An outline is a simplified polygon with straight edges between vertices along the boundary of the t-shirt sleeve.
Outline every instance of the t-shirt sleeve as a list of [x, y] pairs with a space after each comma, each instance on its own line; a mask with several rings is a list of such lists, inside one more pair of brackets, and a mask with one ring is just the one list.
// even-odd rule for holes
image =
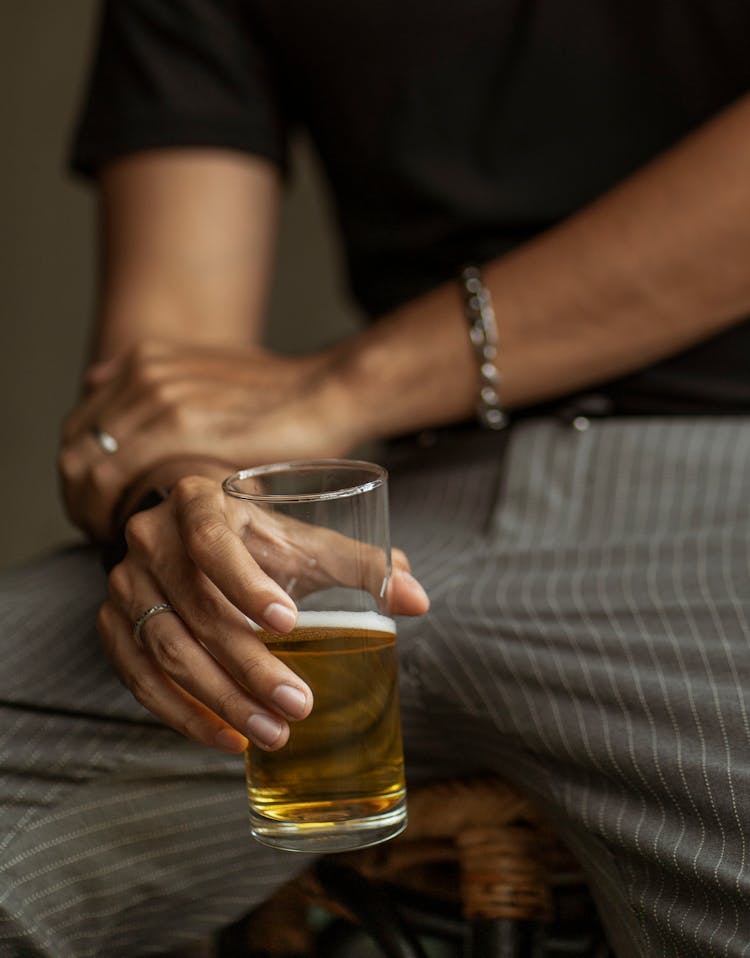
[[93, 176], [106, 161], [141, 150], [170, 147], [213, 147], [234, 149], [266, 157], [281, 168], [286, 169], [286, 122], [278, 72], [268, 47], [242, 0], [105, 0], [101, 13], [98, 41], [88, 86], [73, 141], [71, 164], [74, 171]]

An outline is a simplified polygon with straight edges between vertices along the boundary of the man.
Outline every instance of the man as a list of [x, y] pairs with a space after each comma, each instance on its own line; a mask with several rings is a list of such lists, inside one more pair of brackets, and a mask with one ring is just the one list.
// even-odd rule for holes
[[[748, 596], [749, 346], [750, 75], [744, 50], [750, 14], [734, 3], [681, 3], [645, 8], [586, 2], [571, 20], [555, 5], [395, 5], [131, 0], [107, 4], [94, 79], [74, 154], [77, 168], [98, 176], [102, 201], [104, 267], [95, 364], [88, 370], [85, 397], [66, 423], [60, 462], [69, 512], [95, 540], [108, 541], [124, 525], [128, 552], [112, 571], [97, 622], [109, 657], [126, 685], [159, 725], [115, 682], [86, 628], [102, 598], [91, 553], [71, 553], [15, 577], [0, 608], [8, 627], [25, 619], [8, 701], [17, 799], [8, 815], [7, 954], [148, 954], [221, 925], [305, 864], [244, 843], [234, 759], [178, 741], [165, 724], [207, 747], [238, 753], [248, 742], [277, 749], [312, 706], [308, 688], [248, 638], [240, 612], [283, 632], [294, 624], [294, 604], [244, 552], [217, 482], [238, 465], [345, 453], [360, 442], [439, 430], [433, 447], [403, 439], [393, 473], [394, 531], [433, 599], [429, 617], [401, 627], [405, 737], [413, 778], [492, 768], [542, 802], [587, 869], [618, 955], [742, 955], [750, 945], [746, 909]], [[355, 295], [377, 322], [340, 344], [307, 357], [274, 356], [258, 348], [288, 132], [297, 123], [309, 128], [333, 187]], [[428, 602], [399, 555], [394, 611], [419, 615]], [[477, 290], [495, 312], [477, 325], [469, 282], [455, 280], [465, 263], [483, 263]], [[175, 611], [150, 620], [134, 642], [133, 623], [159, 602]], [[509, 433], [467, 425], [478, 409], [483, 422], [515, 418]], [[47, 602], [29, 613], [41, 588]]]

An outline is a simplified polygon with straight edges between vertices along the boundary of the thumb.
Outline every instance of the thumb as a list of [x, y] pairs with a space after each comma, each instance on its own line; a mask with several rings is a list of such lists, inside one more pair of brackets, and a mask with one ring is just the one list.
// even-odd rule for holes
[[388, 606], [391, 614], [396, 615], [418, 616], [427, 612], [430, 605], [430, 600], [421, 584], [406, 569], [394, 569], [388, 591]]

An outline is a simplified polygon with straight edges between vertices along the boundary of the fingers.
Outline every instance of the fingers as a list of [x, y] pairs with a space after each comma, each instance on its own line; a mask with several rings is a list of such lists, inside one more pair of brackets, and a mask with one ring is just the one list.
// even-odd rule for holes
[[[295, 721], [306, 717], [312, 708], [313, 696], [309, 687], [286, 665], [270, 652], [243, 615], [232, 606], [205, 574], [195, 567], [188, 564], [181, 570], [174, 566], [172, 570], [174, 577], [165, 577], [165, 581], [173, 596], [173, 605], [183, 621], [189, 624], [191, 634], [221, 667], [222, 672], [241, 688], [250, 691], [255, 701], [287, 719]], [[212, 694], [204, 684], [205, 674], [199, 673], [203, 701], [212, 706], [216, 699], [209, 700], [204, 694]]]
[[[151, 465], [158, 454], [158, 442], [152, 442], [150, 453], [134, 457], [128, 439], [141, 428], [146, 413], [140, 400], [149, 383], [162, 379], [156, 368], [169, 354], [170, 348], [164, 344], [147, 342], [139, 344], [126, 356], [117, 357], [95, 365], [86, 373], [85, 382], [90, 391], [67, 416], [62, 426], [62, 440], [58, 463], [67, 508], [72, 520], [97, 538], [106, 538], [111, 513], [122, 492], [141, 470]], [[94, 436], [100, 428], [109, 432], [119, 444], [119, 451], [103, 449]], [[137, 406], [137, 415], [133, 416], [128, 412]]]
[[410, 572], [411, 570], [411, 565], [404, 551], [396, 547], [392, 547], [391, 552], [392, 567], [395, 570]]
[[[122, 493], [136, 476], [134, 459], [125, 446], [126, 432], [112, 424], [111, 410], [117, 403], [123, 387], [123, 376], [115, 376], [80, 401], [64, 422], [62, 430], [62, 441], [58, 459], [58, 466], [66, 508], [71, 519], [96, 539], [107, 539], [112, 513]], [[120, 445], [117, 450], [106, 449], [97, 441], [96, 431], [104, 428]]]
[[110, 429], [115, 435], [129, 436], [131, 431], [130, 420], [134, 419], [136, 424], [153, 417], [154, 413], [164, 409], [174, 400], [173, 392], [176, 384], [189, 389], [199, 377], [186, 372], [182, 347], [166, 342], [148, 340], [137, 343], [126, 355], [114, 357], [91, 366], [84, 375], [84, 383], [92, 391], [82, 399], [66, 418], [63, 429], [63, 441], [68, 444], [98, 427]]
[[170, 497], [173, 503], [181, 539], [188, 554], [193, 561], [235, 607], [263, 627], [273, 632], [288, 633], [295, 626], [297, 613], [293, 601], [277, 582], [262, 570], [227, 520], [226, 508], [229, 504], [219, 485], [196, 477], [190, 477], [177, 482]]
[[[138, 346], [128, 355], [94, 367], [86, 379], [96, 387], [68, 416], [63, 427], [63, 440], [58, 462], [67, 510], [74, 522], [98, 539], [107, 538], [115, 507], [124, 492], [138, 476], [166, 458], [196, 454], [207, 456], [227, 445], [227, 424], [231, 412], [224, 409], [217, 426], [214, 405], [200, 391], [200, 376], [187, 375], [185, 358], [176, 347], [160, 343], [145, 343]], [[118, 448], [103, 448], [95, 436], [100, 428], [115, 438]], [[225, 381], [211, 393], [215, 404], [217, 395], [228, 405], [231, 398]], [[247, 410], [241, 403], [240, 427], [246, 429]]]
[[[72, 519], [96, 538], [106, 538], [114, 508], [125, 490], [140, 475], [166, 458], [197, 456], [260, 462], [314, 455], [320, 437], [301, 425], [300, 409], [306, 409], [313, 366], [301, 360], [278, 357], [258, 351], [216, 350], [212, 353], [165, 343], [140, 343], [126, 356], [93, 366], [85, 379], [92, 391], [74, 409], [65, 422], [59, 464], [67, 508]], [[93, 436], [98, 429], [108, 431], [120, 448], [102, 448]]]
[[[307, 686], [257, 638], [245, 619], [208, 582], [199, 590], [191, 587], [202, 578], [197, 569], [192, 576], [175, 576], [182, 588], [167, 597], [174, 611], [151, 616], [143, 623], [136, 641], [132, 624], [145, 609], [165, 601], [163, 588], [139, 565], [127, 559], [110, 573], [110, 598], [101, 611], [99, 627], [106, 646], [122, 680], [144, 706], [181, 733], [206, 745], [232, 751], [242, 750], [248, 738], [265, 750], [281, 749], [289, 737], [289, 721], [305, 717], [312, 708], [312, 694]], [[202, 604], [207, 595], [211, 603]]]
[[227, 496], [210, 481], [194, 477], [179, 481], [170, 498], [174, 501], [182, 540], [188, 553], [196, 565], [232, 604], [260, 625], [272, 631], [285, 633], [293, 629], [296, 619], [296, 608], [288, 593], [292, 591], [299, 596], [334, 585], [367, 589], [377, 601], [384, 598], [387, 610], [390, 614], [414, 616], [424, 614], [429, 608], [429, 599], [420, 583], [411, 575], [408, 559], [401, 549], [392, 550], [393, 572], [382, 595], [387, 573], [386, 555], [383, 549], [367, 545], [328, 529], [272, 515]]
[[164, 378], [163, 366], [169, 355], [168, 347], [163, 344], [147, 342], [139, 344], [127, 355], [114, 358], [90, 368], [84, 375], [84, 383], [91, 389], [67, 416], [63, 425], [62, 435], [64, 443], [69, 444], [98, 428], [112, 427], [112, 419], [117, 417], [117, 410], [130, 405]]
[[[127, 411], [133, 417], [102, 421], [102, 425], [118, 442], [119, 448], [114, 451], [105, 451], [96, 439], [93, 430], [84, 434], [61, 449], [58, 462], [63, 484], [63, 492], [69, 514], [74, 521], [97, 539], [106, 539], [109, 534], [115, 508], [125, 491], [140, 476], [161, 461], [175, 456], [188, 455], [193, 451], [184, 431], [170, 428], [170, 420], [157, 414], [151, 422], [146, 419], [149, 413], [147, 406], [139, 406]], [[200, 447], [203, 454], [207, 452], [204, 444]]]
[[64, 419], [61, 432], [63, 444], [70, 444], [86, 435], [90, 435], [99, 424], [99, 411], [106, 406], [116, 394], [120, 384], [120, 378], [116, 380], [107, 382], [84, 395]]
[[284, 584], [287, 592], [297, 597], [337, 585], [369, 592], [378, 603], [384, 603], [383, 611], [396, 615], [422, 615], [429, 609], [429, 600], [423, 588], [411, 574], [409, 560], [402, 550], [395, 548], [391, 551], [392, 574], [389, 579], [386, 550], [330, 530], [281, 515], [271, 515], [246, 504], [236, 507], [240, 513], [244, 510], [244, 519], [234, 518], [235, 524], [241, 527], [242, 547], [256, 558], [258, 563], [271, 578]]
[[388, 610], [393, 615], [419, 616], [424, 614], [429, 610], [430, 604], [429, 597], [420, 583], [412, 576], [410, 572], [402, 568], [394, 569], [387, 594]]
[[[232, 526], [237, 517], [226, 515], [227, 499], [215, 481], [199, 477], [180, 480], [166, 503], [133, 516], [125, 528], [129, 554], [109, 575], [109, 599], [102, 608], [98, 624], [106, 647], [122, 680], [144, 706], [173, 728], [197, 742], [229, 751], [241, 751], [248, 739], [266, 750], [281, 749], [289, 737], [289, 723], [308, 716], [314, 700], [309, 686], [262, 643], [248, 623], [246, 616], [273, 632], [289, 632], [296, 622], [296, 606], [277, 582], [261, 569]], [[419, 615], [430, 605], [422, 587], [409, 575], [407, 558], [396, 549], [388, 597], [389, 609], [396, 614]], [[160, 603], [169, 603], [175, 611], [148, 618], [135, 641], [132, 626], [145, 609]], [[318, 544], [331, 542], [313, 537]]]
[[392, 574], [388, 592], [388, 606], [391, 614], [396, 615], [418, 616], [426, 613], [429, 609], [430, 601], [423, 587], [411, 573], [411, 566], [407, 556], [401, 549], [395, 547], [391, 549], [392, 563]]
[[106, 650], [121, 680], [139, 702], [153, 714], [175, 730], [196, 742], [228, 752], [240, 752], [246, 747], [247, 739], [170, 679], [153, 658], [133, 640], [130, 621], [109, 600], [101, 608], [97, 622], [97, 627]]
[[68, 514], [75, 523], [97, 538], [105, 538], [107, 531], [107, 521], [126, 479], [120, 479], [121, 469], [107, 450], [96, 439], [96, 429], [106, 427], [99, 413], [115, 395], [116, 384], [110, 384], [84, 398], [65, 420], [62, 431], [62, 442], [58, 457], [58, 467]]
[[123, 491], [134, 477], [122, 472], [117, 463], [112, 461], [112, 456], [103, 450], [93, 434], [82, 437], [74, 448], [65, 444], [58, 454], [58, 468], [61, 481], [61, 488], [67, 512], [72, 521], [97, 541], [103, 541], [110, 537], [113, 513]]
[[73, 448], [66, 446], [61, 449], [57, 460], [62, 482], [62, 491], [68, 514], [73, 521], [96, 541], [107, 541], [115, 534], [116, 509], [127, 489], [148, 469], [170, 454], [158, 442], [154, 442], [152, 455], [148, 456], [136, 456], [131, 449], [120, 449], [112, 453], [104, 450], [93, 435], [85, 437]]
[[[175, 608], [176, 615], [161, 615], [145, 624], [142, 635], [154, 658], [174, 681], [261, 746], [276, 749], [285, 743], [288, 732], [286, 721], [303, 719], [312, 709], [313, 695], [306, 683], [266, 648], [249, 625], [246, 616], [273, 632], [289, 632], [296, 622], [296, 607], [279, 585], [264, 574], [243, 547], [225, 524], [221, 508], [223, 495], [217, 483], [198, 477], [178, 482], [169, 499], [159, 507], [134, 515], [125, 528], [129, 555], [110, 575], [110, 595], [131, 622], [160, 595]], [[228, 548], [222, 544], [225, 533]]]

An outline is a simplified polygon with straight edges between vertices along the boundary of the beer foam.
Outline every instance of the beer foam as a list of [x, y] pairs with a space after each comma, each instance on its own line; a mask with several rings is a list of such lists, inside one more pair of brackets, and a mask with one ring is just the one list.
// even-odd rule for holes
[[[396, 626], [393, 619], [372, 611], [362, 612], [340, 611], [303, 611], [298, 614], [298, 619], [295, 628], [325, 628], [350, 629], [396, 633]], [[246, 616], [247, 621], [253, 630], [262, 632], [262, 627]]]
[[324, 612], [314, 611], [303, 611], [299, 613], [296, 628], [333, 628], [388, 632], [395, 633], [396, 629], [394, 620], [373, 611], [363, 612], [335, 611]]

